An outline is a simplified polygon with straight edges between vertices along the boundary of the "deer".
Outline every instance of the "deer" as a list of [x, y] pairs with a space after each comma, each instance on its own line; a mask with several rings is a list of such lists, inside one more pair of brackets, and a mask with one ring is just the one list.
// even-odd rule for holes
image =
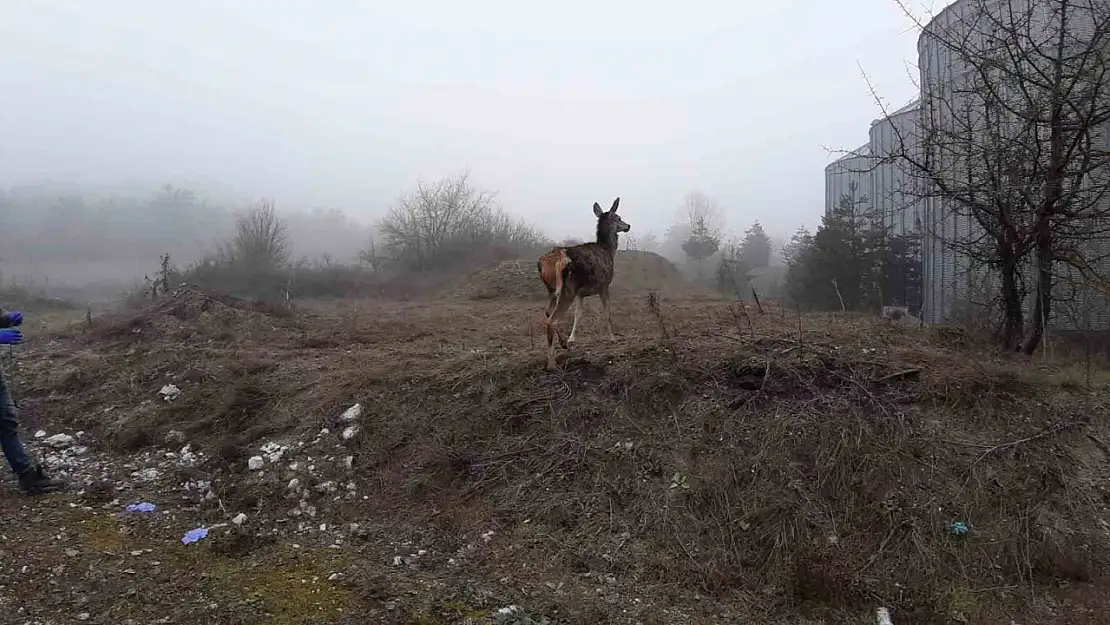
[[[617, 211], [620, 200], [618, 196], [608, 211], [604, 211], [596, 201], [593, 205], [593, 212], [597, 219], [596, 241], [577, 245], [555, 248], [540, 257], [537, 264], [540, 276], [546, 287], [550, 298], [544, 316], [544, 324], [547, 343], [547, 371], [557, 371], [554, 342], [556, 337], [564, 350], [574, 345], [582, 298], [597, 295], [601, 300], [610, 342], [617, 340], [612, 328], [610, 305], [610, 285], [614, 276], [614, 268], [619, 234], [630, 231], [631, 226], [622, 220]], [[569, 337], [565, 339], [557, 326], [559, 319], [574, 304], [573, 321]]]

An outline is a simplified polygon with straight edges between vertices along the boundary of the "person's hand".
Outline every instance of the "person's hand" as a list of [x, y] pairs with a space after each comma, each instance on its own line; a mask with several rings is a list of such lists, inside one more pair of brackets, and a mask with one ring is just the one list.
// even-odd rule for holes
[[0, 329], [0, 345], [14, 345], [19, 344], [23, 341], [22, 333], [16, 329]]
[[9, 327], [15, 327], [20, 326], [23, 322], [23, 317], [22, 313], [17, 311], [13, 311], [5, 314], [7, 318]]

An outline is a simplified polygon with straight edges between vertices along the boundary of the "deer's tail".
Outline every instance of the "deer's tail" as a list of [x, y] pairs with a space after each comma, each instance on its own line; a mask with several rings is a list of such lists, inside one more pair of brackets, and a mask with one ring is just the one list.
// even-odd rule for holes
[[541, 278], [548, 287], [552, 289], [554, 297], [551, 314], [558, 308], [564, 284], [564, 271], [570, 264], [570, 259], [567, 255], [565, 248], [557, 248], [542, 257], [539, 262], [539, 267]]

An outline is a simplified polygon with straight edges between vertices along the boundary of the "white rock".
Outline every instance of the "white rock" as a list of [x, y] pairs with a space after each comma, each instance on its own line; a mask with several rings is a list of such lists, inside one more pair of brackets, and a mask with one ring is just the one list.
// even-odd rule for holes
[[279, 444], [271, 442], [268, 442], [262, 446], [261, 451], [269, 462], [274, 463], [280, 461], [284, 453], [288, 448]]
[[353, 438], [359, 431], [359, 427], [356, 425], [350, 425], [343, 430], [340, 437], [344, 440], [349, 440]]
[[36, 439], [40, 439], [46, 437], [47, 433], [46, 431], [42, 430], [37, 430], [34, 434], [34, 438]]
[[347, 423], [351, 423], [358, 420], [361, 417], [363, 409], [360, 403], [356, 403], [345, 411], [340, 417], [340, 422]]
[[170, 445], [181, 444], [185, 442], [186, 438], [184, 432], [177, 430], [170, 430], [165, 437], [165, 442]]
[[171, 384], [166, 384], [159, 391], [159, 393], [166, 402], [171, 401], [176, 398], [181, 394], [181, 390], [175, 385]]
[[46, 445], [55, 449], [64, 449], [74, 444], [75, 438], [69, 434], [59, 433], [46, 438], [43, 442]]
[[888, 609], [884, 607], [881, 607], [876, 609], [876, 621], [877, 625], [893, 625]]
[[251, 456], [248, 461], [248, 469], [252, 471], [261, 470], [265, 464], [265, 460], [260, 456]]
[[231, 522], [236, 525], [242, 525], [246, 521], [247, 517], [244, 513], [240, 513], [232, 518]]
[[159, 478], [160, 474], [159, 470], [153, 467], [149, 467], [133, 472], [131, 476], [142, 481], [153, 481]]
[[297, 478], [292, 478], [287, 485], [287, 490], [297, 490], [300, 486], [300, 480]]
[[349, 455], [344, 458], [343, 463], [344, 469], [351, 470], [353, 466], [353, 456]]

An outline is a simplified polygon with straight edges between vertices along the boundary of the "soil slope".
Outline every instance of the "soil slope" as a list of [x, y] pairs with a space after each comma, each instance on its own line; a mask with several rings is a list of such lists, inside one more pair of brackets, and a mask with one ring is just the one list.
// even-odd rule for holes
[[[908, 329], [852, 316], [737, 315], [729, 302], [677, 300], [651, 309], [639, 297], [614, 297], [614, 318], [621, 340], [607, 343], [599, 319], [586, 315], [579, 347], [559, 355], [566, 371], [547, 375], [529, 302], [362, 303], [340, 315], [285, 312], [183, 290], [142, 311], [101, 318], [60, 335], [29, 334], [13, 372], [28, 428], [44, 430], [34, 444], [80, 488], [44, 499], [22, 500], [10, 483], [0, 492], [4, 606], [20, 623], [494, 623], [796, 623], [869, 619], [878, 605], [890, 608], [895, 623], [1105, 623], [1110, 619], [1104, 572], [1110, 563], [1106, 376], [994, 355], [957, 330]], [[194, 545], [180, 544], [185, 531], [204, 526], [210, 534]], [[123, 506], [144, 500], [157, 505], [155, 513], [126, 513]]]

